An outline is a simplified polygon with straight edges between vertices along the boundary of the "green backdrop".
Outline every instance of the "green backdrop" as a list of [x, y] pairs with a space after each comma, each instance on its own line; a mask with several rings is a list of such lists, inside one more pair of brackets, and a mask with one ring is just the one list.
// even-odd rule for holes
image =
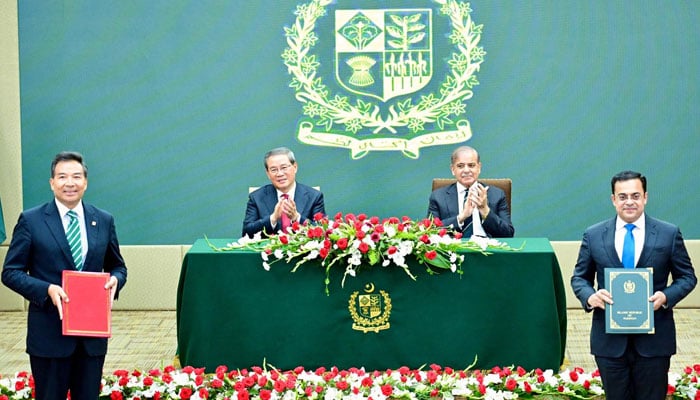
[[[303, 145], [294, 132], [302, 116], [302, 104], [296, 100], [281, 55], [286, 45], [283, 27], [293, 25], [296, 6], [308, 1], [166, 0], [80, 1], [26, 0], [18, 1], [24, 208], [50, 200], [49, 161], [60, 149], [83, 151], [90, 169], [86, 201], [113, 212], [122, 244], [188, 244], [200, 237], [239, 237], [249, 187], [267, 183], [261, 160], [266, 150], [283, 144], [292, 148], [299, 159], [298, 181], [322, 187], [328, 212], [361, 212], [379, 216], [406, 215], [416, 218], [425, 216], [432, 177], [449, 177], [449, 154], [456, 145], [424, 147], [415, 160], [395, 151], [376, 151], [354, 160], [347, 149]], [[484, 27], [480, 44], [487, 53], [477, 77], [480, 83], [466, 106], [474, 137], [466, 142], [481, 151], [484, 177], [513, 178], [513, 220], [518, 236], [547, 237], [553, 240], [578, 240], [586, 226], [615, 214], [609, 200], [611, 175], [623, 169], [637, 169], [649, 177], [649, 213], [680, 225], [686, 238], [700, 239], [700, 215], [689, 211], [700, 193], [697, 175], [700, 144], [698, 97], [700, 62], [700, 1], [504, 1], [471, 1], [472, 19]], [[329, 8], [432, 8], [437, 22], [440, 5], [432, 1], [337, 1]], [[328, 82], [332, 80], [333, 49], [321, 26], [317, 51]], [[446, 34], [435, 27], [436, 74], [444, 74]], [[332, 10], [318, 24], [332, 22]]]

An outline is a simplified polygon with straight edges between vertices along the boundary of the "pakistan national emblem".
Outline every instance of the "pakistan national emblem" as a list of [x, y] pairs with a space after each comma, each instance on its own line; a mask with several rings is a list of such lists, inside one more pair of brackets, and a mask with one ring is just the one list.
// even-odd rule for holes
[[[469, 122], [466, 118], [466, 101], [473, 96], [473, 87], [479, 84], [476, 75], [486, 53], [479, 45], [482, 27], [472, 22], [470, 3], [453, 0], [416, 1], [415, 8], [357, 9], [352, 8], [328, 10], [331, 0], [315, 0], [297, 6], [294, 25], [284, 28], [288, 46], [282, 56], [292, 78], [290, 85], [295, 91], [296, 99], [303, 104], [303, 117], [297, 129], [298, 139], [306, 144], [349, 148], [352, 158], [360, 158], [372, 151], [399, 151], [411, 158], [418, 158], [421, 147], [459, 143], [470, 139], [472, 134]], [[313, 50], [323, 45], [334, 50], [318, 53]], [[316, 31], [319, 26], [325, 27], [324, 34], [319, 36]], [[446, 43], [433, 43], [438, 38]]]
[[353, 320], [352, 329], [364, 332], [373, 332], [377, 333], [381, 330], [385, 330], [390, 328], [389, 318], [391, 313], [391, 300], [387, 292], [381, 290], [376, 294], [374, 284], [370, 283], [365, 286], [363, 295], [356, 291], [351, 294], [348, 304], [348, 309]]

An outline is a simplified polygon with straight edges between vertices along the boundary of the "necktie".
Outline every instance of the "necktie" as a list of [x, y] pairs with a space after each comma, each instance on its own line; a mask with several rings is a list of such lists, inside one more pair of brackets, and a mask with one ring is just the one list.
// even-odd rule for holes
[[625, 268], [634, 268], [635, 252], [635, 246], [634, 237], [632, 231], [635, 228], [635, 224], [626, 224], [625, 227], [627, 230], [624, 240], [622, 255], [622, 263]]
[[[282, 214], [282, 219], [281, 217], [282, 227], [282, 232], [286, 232], [288, 227], [291, 225], [291, 221], [287, 214], [283, 213]], [[285, 200], [289, 199], [289, 195], [285, 193], [280, 196]]]
[[66, 234], [68, 242], [70, 247], [73, 260], [77, 270], [81, 270], [83, 266], [82, 263], [82, 243], [77, 213], [73, 210], [69, 210], [67, 214], [70, 218], [70, 220]]
[[[482, 237], [487, 237], [486, 233], [482, 226], [481, 221], [479, 210], [475, 207], [472, 212], [472, 235]], [[465, 202], [468, 197], [465, 194]], [[477, 182], [474, 182], [473, 186], [477, 184]]]

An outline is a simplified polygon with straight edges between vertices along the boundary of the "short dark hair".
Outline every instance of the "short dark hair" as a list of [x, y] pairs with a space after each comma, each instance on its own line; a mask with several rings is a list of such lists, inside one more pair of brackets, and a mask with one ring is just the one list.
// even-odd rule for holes
[[618, 182], [637, 179], [641, 181], [644, 193], [646, 193], [647, 189], [647, 180], [645, 176], [638, 172], [628, 170], [624, 171], [618, 173], [612, 177], [611, 184], [611, 190], [613, 195], [615, 192], [615, 184]]
[[87, 179], [88, 171], [87, 165], [83, 162], [83, 157], [80, 153], [71, 151], [62, 151], [55, 156], [51, 164], [51, 178], [54, 177], [56, 165], [60, 162], [67, 161], [76, 161], [81, 164], [85, 178], [86, 177]]
[[289, 148], [283, 147], [279, 147], [271, 150], [266, 153], [264, 157], [264, 166], [267, 171], [267, 161], [269, 157], [277, 155], [286, 155], [293, 166], [296, 162], [296, 160], [293, 152]]

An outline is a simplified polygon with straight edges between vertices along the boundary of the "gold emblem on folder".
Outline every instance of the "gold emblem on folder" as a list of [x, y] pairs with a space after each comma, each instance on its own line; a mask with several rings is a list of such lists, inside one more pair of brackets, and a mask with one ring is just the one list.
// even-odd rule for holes
[[392, 306], [389, 294], [385, 290], [380, 290], [375, 294], [375, 288], [373, 283], [367, 283], [365, 287], [363, 295], [358, 291], [353, 292], [350, 296], [348, 305], [348, 309], [353, 320], [352, 329], [366, 333], [371, 331], [377, 333], [381, 330], [390, 329], [389, 319]]
[[634, 282], [630, 280], [628, 280], [624, 282], [623, 287], [624, 293], [629, 294], [631, 294], [635, 292], [635, 290], [636, 286]]

